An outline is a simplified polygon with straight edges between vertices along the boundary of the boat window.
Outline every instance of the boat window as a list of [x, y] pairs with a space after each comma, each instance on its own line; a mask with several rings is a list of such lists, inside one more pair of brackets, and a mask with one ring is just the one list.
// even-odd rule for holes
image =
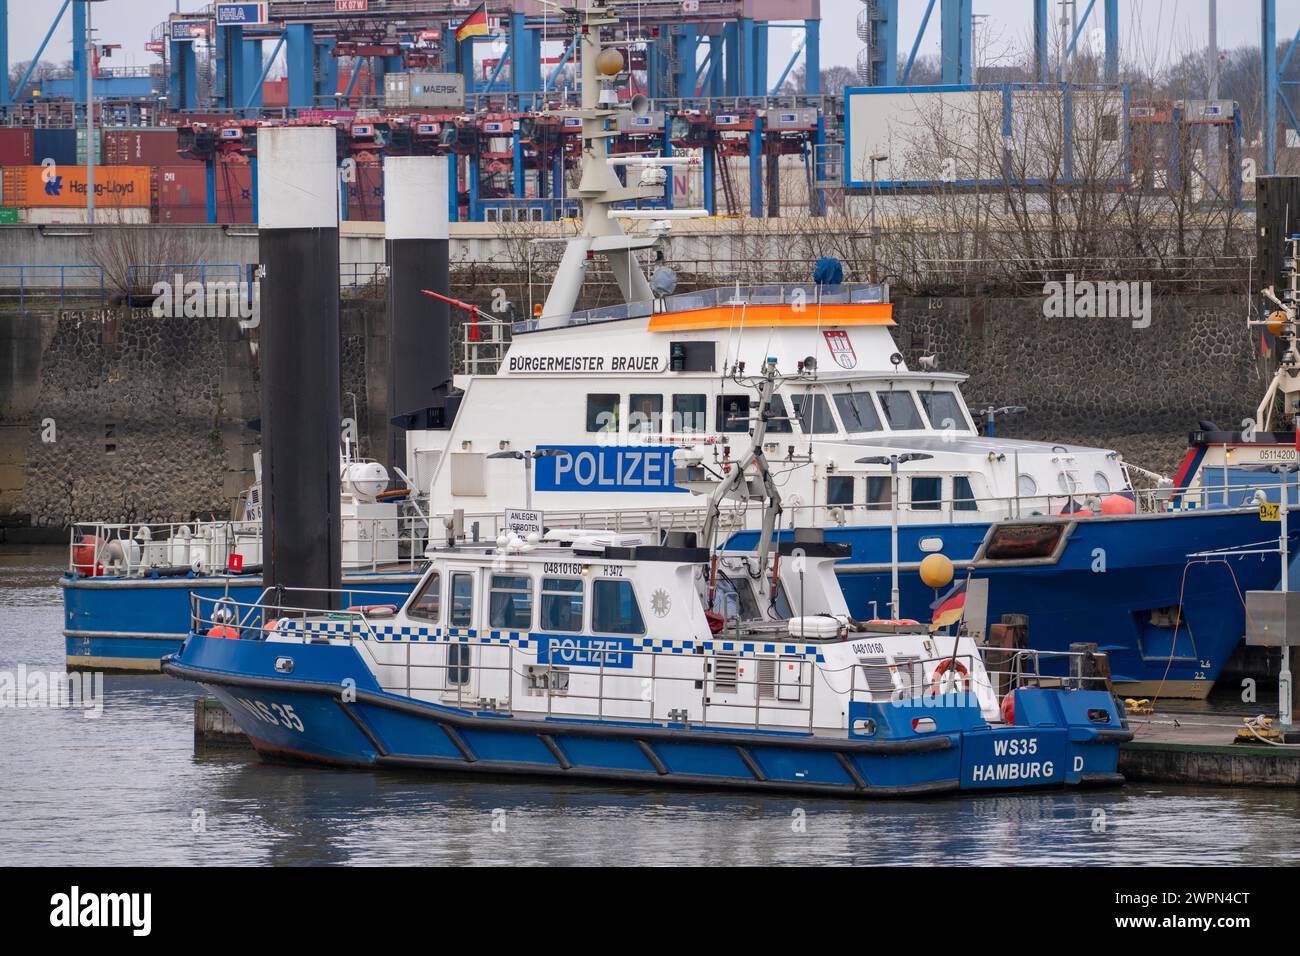
[[957, 511], [977, 511], [978, 507], [969, 478], [962, 475], [953, 477], [953, 508]]
[[749, 428], [749, 417], [750, 397], [746, 395], [722, 395], [718, 397], [716, 418], [719, 432], [747, 432]]
[[802, 430], [806, 434], [816, 434], [837, 433], [837, 428], [824, 395], [817, 392], [791, 395], [792, 404]]
[[888, 476], [867, 476], [867, 485], [866, 506], [867, 510], [881, 510], [886, 511], [890, 509], [892, 479]]
[[673, 417], [671, 428], [674, 433], [702, 433], [707, 431], [706, 410], [707, 397], [703, 394], [677, 394], [673, 396], [672, 413]]
[[778, 394], [771, 395], [769, 407], [769, 419], [767, 427], [768, 433], [792, 433], [793, 427], [782, 396]]
[[911, 392], [904, 390], [878, 391], [877, 394], [887, 422], [891, 429], [898, 430], [918, 429], [925, 428]]
[[541, 592], [541, 628], [548, 631], [571, 632], [578, 632], [582, 631], [584, 607], [583, 580], [579, 578], [543, 578]]
[[592, 630], [598, 633], [621, 634], [645, 634], [645, 627], [631, 581], [602, 579], [593, 582], [592, 596], [593, 600]]
[[1032, 497], [1036, 495], [1038, 490], [1037, 484], [1034, 478], [1027, 474], [1020, 474], [1017, 479], [1017, 492], [1020, 497]]
[[491, 627], [512, 630], [530, 630], [532, 626], [532, 579], [526, 575], [494, 575], [491, 578], [489, 622]]
[[713, 600], [708, 610], [720, 615], [726, 620], [755, 620], [760, 618], [758, 604], [749, 581], [744, 579], [734, 579], [720, 573], [717, 577]]
[[618, 419], [620, 399], [619, 394], [588, 394], [587, 399], [586, 424], [586, 432], [617, 432], [619, 425]]
[[441, 583], [440, 572], [434, 570], [426, 579], [424, 583], [408, 606], [407, 613], [410, 617], [437, 623], [439, 621], [440, 613]]
[[629, 398], [629, 431], [635, 433], [657, 433], [662, 430], [663, 412], [663, 396], [655, 394], [632, 394]]
[[948, 391], [920, 391], [919, 395], [923, 407], [932, 427], [937, 430], [965, 429], [967, 425], [960, 403], [955, 393]]
[[454, 573], [451, 579], [450, 608], [450, 626], [455, 627], [472, 627], [473, 592], [473, 581], [471, 573]]
[[834, 475], [827, 478], [827, 495], [826, 499], [827, 505], [836, 506], [852, 506], [854, 499], [854, 477], [844, 475]]
[[910, 479], [911, 494], [910, 501], [911, 510], [940, 510], [942, 501], [942, 478], [930, 476], [918, 476]]
[[1094, 476], [1094, 480], [1097, 492], [1106, 493], [1111, 491], [1112, 487], [1109, 479], [1105, 473], [1101, 471], [1097, 471]]
[[879, 416], [869, 393], [865, 392], [840, 392], [833, 395], [835, 403], [845, 430], [849, 432], [877, 432], [883, 430]]
[[471, 645], [463, 643], [448, 643], [447, 648], [447, 678], [448, 684], [453, 686], [469, 684], [470, 679]]

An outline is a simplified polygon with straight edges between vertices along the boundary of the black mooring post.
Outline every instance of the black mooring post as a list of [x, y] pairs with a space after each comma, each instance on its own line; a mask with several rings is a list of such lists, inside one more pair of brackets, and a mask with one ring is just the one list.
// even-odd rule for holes
[[[450, 390], [452, 371], [449, 305], [420, 293], [423, 288], [449, 295], [448, 185], [446, 160], [441, 157], [388, 157], [384, 164], [386, 258], [388, 266], [386, 310], [388, 369], [388, 409], [390, 418], [443, 404]], [[405, 430], [392, 426], [388, 437], [389, 465], [407, 469]]]
[[265, 586], [289, 588], [284, 597], [285, 605], [310, 608], [336, 608], [339, 596], [319, 592], [341, 587], [340, 445], [339, 244], [335, 132], [326, 128], [267, 128], [258, 137], [259, 256], [265, 271], [261, 283], [260, 345], [262, 429], [263, 559]]

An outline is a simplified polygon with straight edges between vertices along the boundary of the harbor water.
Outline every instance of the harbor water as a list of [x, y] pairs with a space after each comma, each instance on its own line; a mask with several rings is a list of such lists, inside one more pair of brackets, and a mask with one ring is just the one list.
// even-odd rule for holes
[[589, 865], [967, 864], [1172, 865], [1286, 865], [1300, 857], [1300, 793], [1282, 790], [1208, 788], [1136, 784], [1113, 790], [1027, 793], [993, 797], [852, 802], [808, 797], [513, 780], [437, 774], [374, 773], [263, 763], [249, 749], [196, 753], [193, 740], [193, 685], [161, 676], [104, 676], [102, 711], [32, 705], [13, 682], [39, 680], [64, 670], [58, 582], [63, 549], [0, 546], [0, 680], [11, 687], [0, 703], [0, 865], [404, 864]]

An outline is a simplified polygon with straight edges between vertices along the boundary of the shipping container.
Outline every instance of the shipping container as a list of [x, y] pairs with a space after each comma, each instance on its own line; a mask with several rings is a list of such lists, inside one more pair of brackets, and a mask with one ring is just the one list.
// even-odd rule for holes
[[20, 127], [1, 127], [0, 132], [0, 166], [24, 166], [31, 165], [36, 162], [33, 151], [33, 132], [30, 128]]
[[[61, 166], [52, 171], [40, 166], [6, 167], [3, 178], [3, 205], [23, 208], [34, 207], [84, 207], [86, 202], [87, 172], [85, 166]], [[147, 210], [151, 204], [151, 170], [147, 167], [123, 167], [97, 167], [95, 175], [96, 205], [100, 207], [142, 207]]]
[[151, 165], [158, 166], [201, 165], [201, 161], [184, 159], [177, 154], [177, 131], [173, 128], [117, 129], [104, 131], [104, 161], [106, 165]]
[[159, 208], [172, 208], [192, 206], [206, 208], [207, 196], [207, 185], [206, 174], [202, 164], [160, 166], [156, 168], [156, 195]]
[[70, 128], [38, 128], [33, 131], [33, 157], [31, 162], [13, 165], [41, 165], [46, 159], [51, 160], [58, 166], [72, 166], [77, 164], [77, 135], [75, 129]]
[[346, 183], [346, 218], [350, 221], [382, 221], [384, 217], [382, 166], [375, 164], [366, 164], [356, 166], [356, 180]]
[[272, 80], [268, 80], [263, 83], [262, 98], [264, 107], [288, 107], [288, 82], [286, 78]]
[[247, 224], [253, 222], [252, 171], [248, 164], [220, 163], [215, 170], [216, 188], [216, 208], [217, 222], [225, 224], [230, 223]]
[[204, 224], [208, 222], [206, 206], [179, 206], [175, 207], [159, 207], [157, 221], [161, 224]]
[[[19, 221], [30, 224], [55, 225], [59, 224], [84, 225], [89, 220], [86, 208], [66, 207], [33, 207], [19, 210]], [[119, 224], [141, 225], [150, 223], [150, 210], [144, 207], [126, 208], [96, 208], [95, 213], [96, 225]]]
[[0, 224], [15, 224], [20, 222], [19, 212], [16, 208], [8, 207], [0, 207]]
[[384, 76], [384, 107], [444, 108], [461, 109], [464, 105], [464, 77], [458, 73], [439, 73], [410, 71], [403, 73], [389, 73]]
[[[83, 165], [87, 164], [86, 141], [86, 131], [83, 127], [76, 130], [76, 165]], [[103, 129], [97, 126], [94, 131], [95, 155], [97, 164], [103, 162]]]

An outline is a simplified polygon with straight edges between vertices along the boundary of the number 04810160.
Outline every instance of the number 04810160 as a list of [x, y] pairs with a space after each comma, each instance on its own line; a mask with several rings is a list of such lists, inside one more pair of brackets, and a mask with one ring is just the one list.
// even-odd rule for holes
[[275, 726], [281, 726], [300, 732], [304, 731], [304, 726], [302, 721], [295, 712], [292, 705], [275, 703], [268, 704], [262, 701], [243, 698], [236, 698], [239, 704], [260, 721]]

